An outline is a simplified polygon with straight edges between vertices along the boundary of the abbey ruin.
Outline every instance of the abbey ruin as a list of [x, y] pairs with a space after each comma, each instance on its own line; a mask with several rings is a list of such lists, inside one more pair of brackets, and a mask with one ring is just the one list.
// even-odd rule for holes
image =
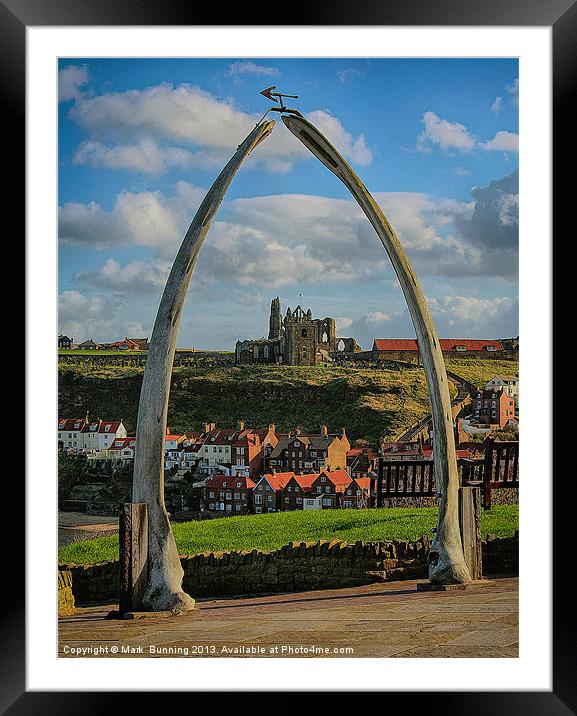
[[353, 338], [337, 338], [334, 319], [329, 317], [314, 319], [310, 308], [305, 312], [299, 304], [293, 312], [289, 306], [283, 319], [279, 297], [272, 299], [270, 313], [268, 338], [237, 341], [235, 352], [235, 361], [237, 365], [246, 364], [277, 364], [314, 366], [329, 363], [337, 356], [353, 355], [361, 349]]

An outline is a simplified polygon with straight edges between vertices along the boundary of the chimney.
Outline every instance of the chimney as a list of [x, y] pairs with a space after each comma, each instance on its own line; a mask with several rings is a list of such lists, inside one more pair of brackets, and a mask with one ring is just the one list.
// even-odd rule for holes
[[237, 429], [238, 431], [242, 431], [245, 429], [245, 425], [244, 421], [240, 420], [238, 420], [237, 423]]
[[320, 433], [322, 437], [326, 437], [328, 434], [328, 430], [326, 425], [321, 425], [321, 428]]
[[208, 433], [215, 429], [215, 423], [211, 422], [205, 422], [203, 426], [203, 431], [204, 433]]
[[301, 434], [301, 428], [299, 427], [297, 427], [295, 431], [295, 435], [298, 436], [302, 435]]
[[341, 437], [345, 438], [346, 436], [346, 430], [343, 426], [342, 430]]

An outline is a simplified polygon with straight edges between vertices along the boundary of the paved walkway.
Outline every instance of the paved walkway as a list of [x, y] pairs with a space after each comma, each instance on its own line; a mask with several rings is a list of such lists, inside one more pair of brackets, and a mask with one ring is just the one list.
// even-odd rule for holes
[[438, 592], [416, 592], [417, 581], [381, 583], [357, 588], [201, 601], [194, 612], [173, 617], [162, 616], [128, 621], [105, 619], [114, 604], [78, 608], [76, 616], [60, 618], [59, 627], [59, 654], [63, 657], [173, 656], [275, 657], [518, 657], [518, 578], [506, 578], [464, 591]]

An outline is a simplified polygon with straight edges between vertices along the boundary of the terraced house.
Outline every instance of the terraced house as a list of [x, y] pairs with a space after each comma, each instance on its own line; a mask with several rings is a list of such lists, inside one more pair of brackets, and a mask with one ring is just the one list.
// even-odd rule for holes
[[251, 511], [253, 490], [256, 485], [251, 478], [247, 477], [220, 475], [214, 475], [206, 481], [203, 491], [203, 498], [202, 509], [209, 512], [229, 514], [246, 514]]
[[343, 428], [340, 434], [329, 434], [327, 426], [323, 425], [319, 434], [304, 434], [298, 427], [296, 432], [280, 439], [276, 446], [265, 459], [265, 469], [280, 471], [284, 470], [320, 472], [322, 470], [336, 470], [345, 469], [347, 465], [347, 454], [350, 449], [350, 443]]
[[287, 473], [265, 474], [256, 484], [253, 490], [253, 511], [258, 514], [263, 513], [276, 512], [282, 509], [282, 491], [294, 473]]
[[322, 471], [316, 479], [312, 482], [310, 492], [314, 495], [322, 495], [322, 509], [334, 509], [340, 507], [345, 490], [352, 482], [352, 481], [346, 470], [336, 470], [332, 471]]

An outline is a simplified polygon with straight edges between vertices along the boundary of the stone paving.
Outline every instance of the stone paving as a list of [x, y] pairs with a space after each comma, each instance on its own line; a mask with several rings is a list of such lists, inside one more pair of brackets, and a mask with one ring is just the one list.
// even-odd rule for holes
[[355, 588], [198, 601], [194, 612], [177, 616], [160, 616], [131, 620], [106, 619], [107, 614], [116, 606], [112, 604], [77, 608], [76, 615], [59, 619], [59, 656], [66, 657], [83, 656], [72, 650], [83, 650], [86, 657], [271, 657], [460, 657], [473, 658], [496, 657], [518, 658], [518, 578], [502, 578], [462, 591], [434, 592], [417, 592], [415, 580], [374, 584]]

